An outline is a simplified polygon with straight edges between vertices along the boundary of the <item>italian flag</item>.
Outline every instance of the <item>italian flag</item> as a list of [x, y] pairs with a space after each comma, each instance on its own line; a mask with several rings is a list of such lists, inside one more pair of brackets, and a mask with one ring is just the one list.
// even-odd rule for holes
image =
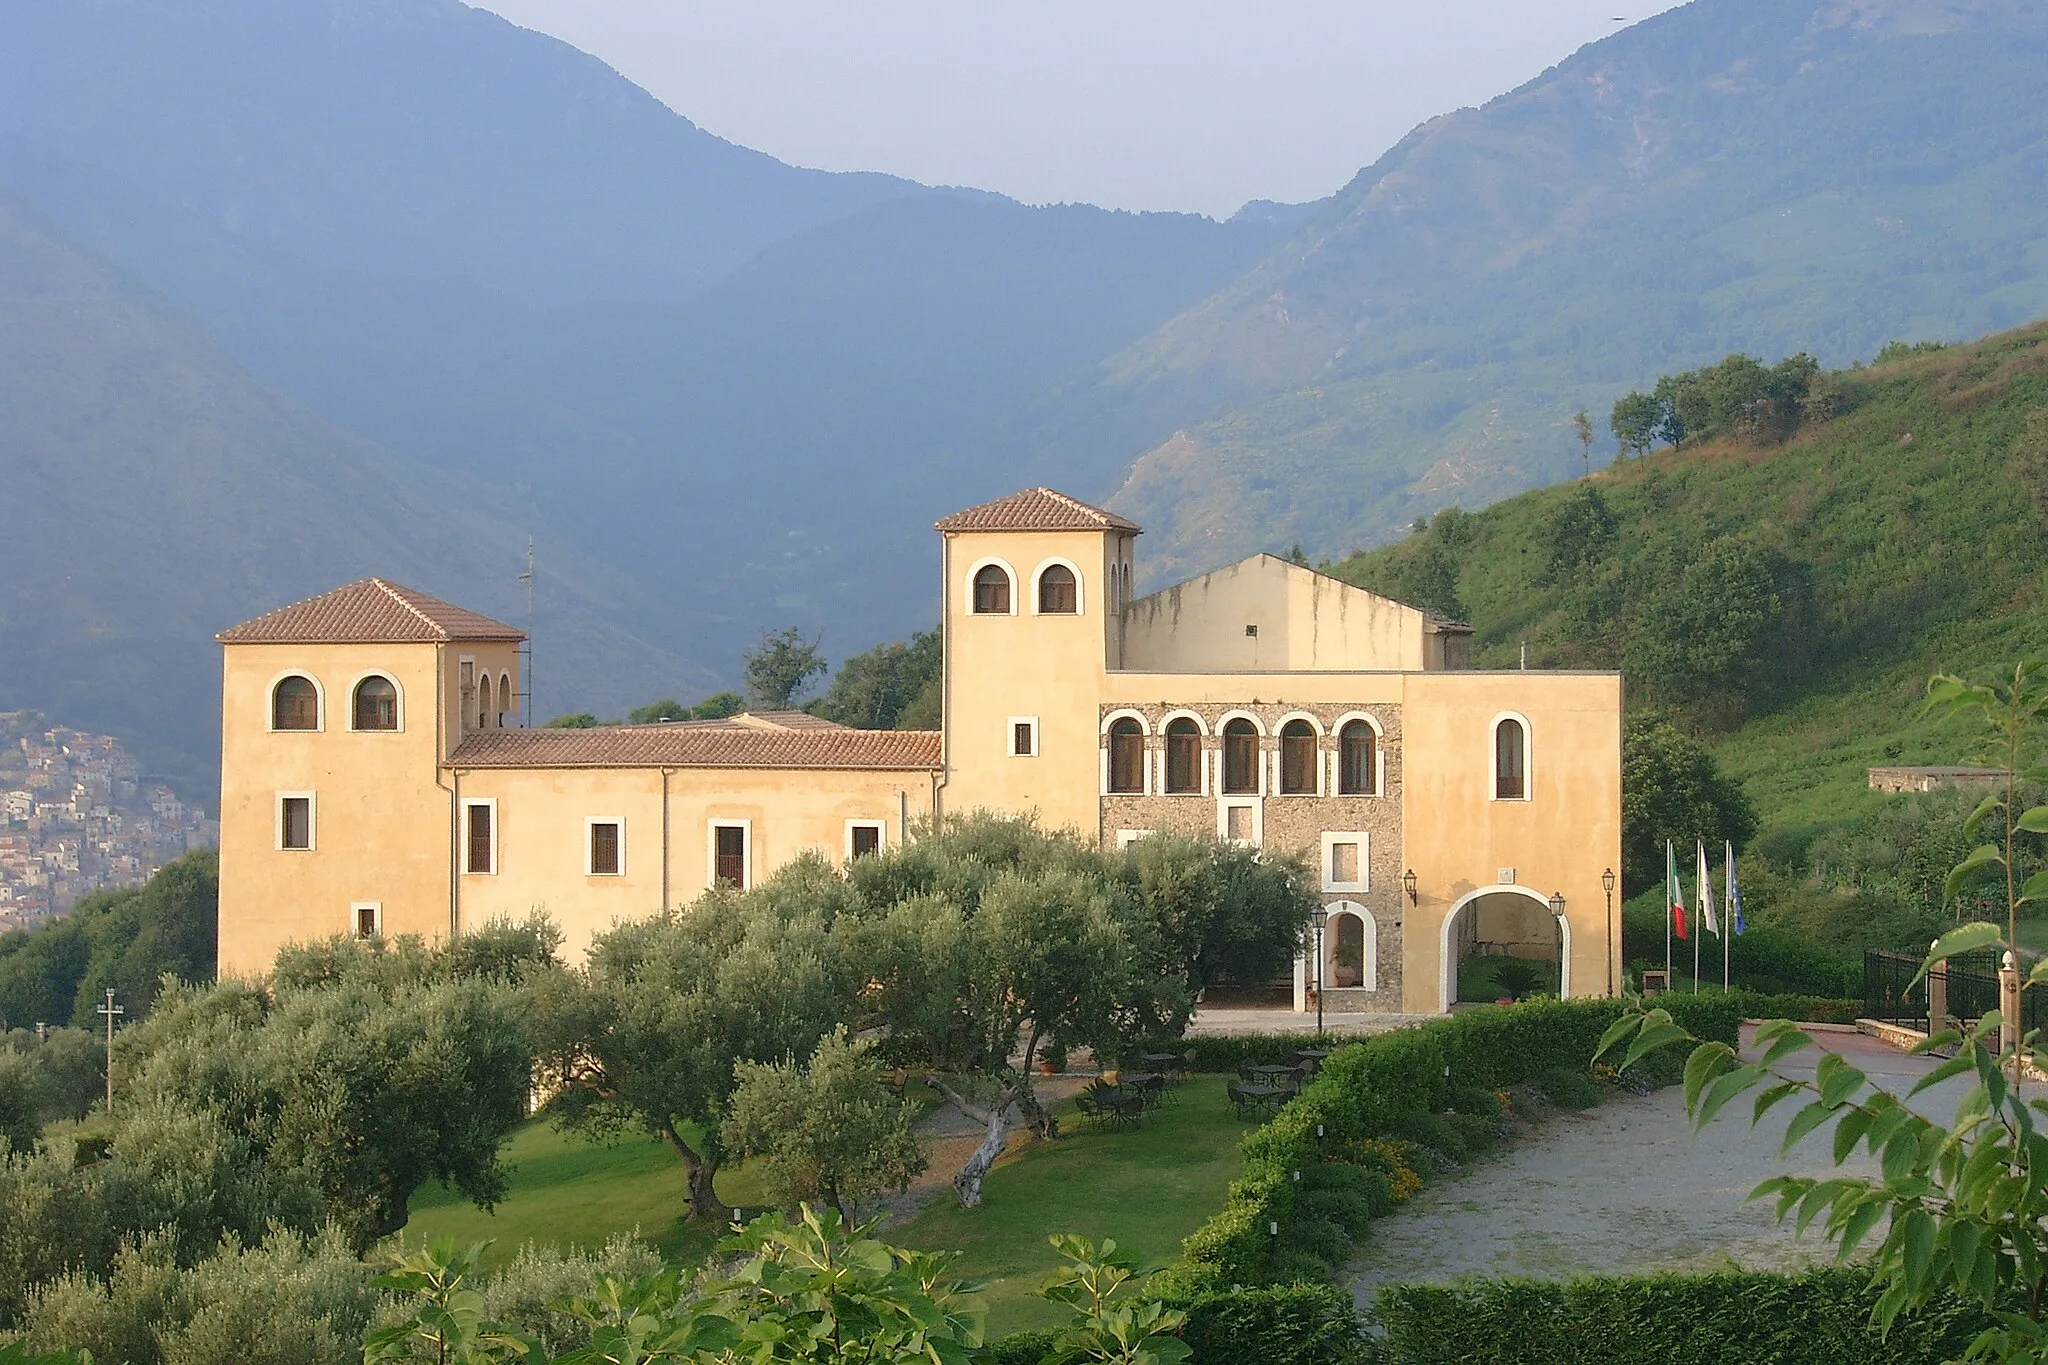
[[1688, 938], [1686, 908], [1675, 860], [1675, 852], [1672, 842], [1667, 839], [1667, 895], [1672, 926], [1677, 938], [1682, 941]]

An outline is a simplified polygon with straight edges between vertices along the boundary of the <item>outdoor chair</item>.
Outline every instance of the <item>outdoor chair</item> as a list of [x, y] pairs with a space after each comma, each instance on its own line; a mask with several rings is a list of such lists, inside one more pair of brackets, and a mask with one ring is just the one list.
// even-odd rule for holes
[[1234, 1109], [1240, 1117], [1249, 1116], [1263, 1109], [1269, 1114], [1275, 1112], [1282, 1093], [1271, 1087], [1256, 1085], [1243, 1085], [1232, 1083], [1227, 1086], [1227, 1094]]

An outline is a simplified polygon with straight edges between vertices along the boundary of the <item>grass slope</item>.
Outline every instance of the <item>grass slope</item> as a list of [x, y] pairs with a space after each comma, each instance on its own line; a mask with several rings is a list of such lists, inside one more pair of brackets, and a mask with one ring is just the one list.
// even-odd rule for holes
[[[1724, 442], [1623, 461], [1584, 480], [1513, 497], [1466, 518], [1455, 554], [1457, 593], [1475, 626], [1475, 664], [1512, 668], [1525, 642], [1533, 666], [1626, 666], [1657, 600], [1653, 586], [1717, 538], [1732, 537], [1777, 562], [1785, 614], [1763, 660], [1729, 697], [1686, 713], [1757, 802], [1767, 830], [1794, 831], [1838, 822], [1879, 799], [1865, 787], [1865, 768], [1880, 763], [1957, 763], [1972, 758], [1972, 735], [1918, 718], [1926, 677], [1938, 670], [1985, 666], [2048, 650], [2048, 532], [2008, 462], [2026, 415], [2048, 402], [2048, 323], [1837, 376], [1851, 408], [1775, 448]], [[1554, 575], [1546, 569], [1556, 516], [1588, 483], [1605, 500], [1618, 530], [1609, 556], [1587, 571]], [[1332, 571], [1362, 585], [1399, 583], [1432, 548], [1435, 532], [1343, 561]], [[1588, 580], [1604, 580], [1620, 607], [1610, 613], [1587, 613]], [[1639, 675], [1627, 691], [1632, 709], [1658, 703]]]

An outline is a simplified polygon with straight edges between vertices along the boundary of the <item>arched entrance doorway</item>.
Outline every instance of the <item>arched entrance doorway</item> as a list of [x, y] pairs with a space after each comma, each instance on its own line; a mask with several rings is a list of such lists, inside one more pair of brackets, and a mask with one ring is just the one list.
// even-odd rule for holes
[[1357, 902], [1342, 899], [1327, 906], [1328, 917], [1323, 939], [1325, 957], [1321, 978], [1327, 991], [1348, 990], [1374, 991], [1378, 989], [1377, 950], [1377, 925], [1367, 907]]
[[1548, 898], [1532, 888], [1515, 885], [1495, 885], [1477, 888], [1456, 900], [1442, 924], [1440, 1008], [1447, 1012], [1460, 998], [1460, 974], [1465, 973], [1469, 987], [1483, 970], [1490, 976], [1506, 963], [1526, 964], [1538, 974], [1535, 989], [1551, 989], [1561, 998], [1570, 993], [1570, 924], [1552, 912]]

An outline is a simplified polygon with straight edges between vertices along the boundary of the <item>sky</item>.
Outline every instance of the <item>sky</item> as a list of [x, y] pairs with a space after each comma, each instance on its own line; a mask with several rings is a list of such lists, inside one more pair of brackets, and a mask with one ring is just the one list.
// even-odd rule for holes
[[794, 164], [833, 170], [879, 170], [934, 184], [973, 185], [1033, 203], [1080, 201], [1114, 208], [1195, 211], [1223, 218], [1253, 198], [1297, 202], [1331, 194], [1423, 120], [1512, 90], [1587, 43], [1672, 6], [1663, 0], [970, 0], [486, 0], [481, 6], [594, 54], [710, 132]]

